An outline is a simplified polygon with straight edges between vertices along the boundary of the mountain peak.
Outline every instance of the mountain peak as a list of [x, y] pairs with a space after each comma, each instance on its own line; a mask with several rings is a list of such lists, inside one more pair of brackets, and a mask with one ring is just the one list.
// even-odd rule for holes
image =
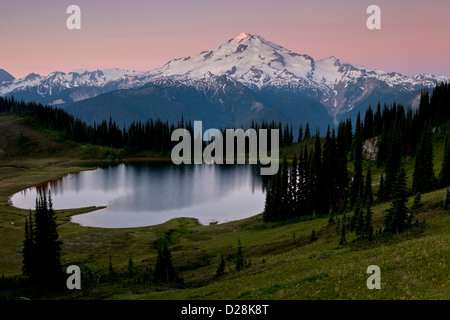
[[245, 33], [241, 33], [235, 37], [230, 41], [235, 42], [239, 42], [243, 40], [251, 37], [253, 35]]
[[[27, 75], [24, 79], [24, 80], [29, 81], [29, 80], [33, 80], [40, 77], [40, 75], [35, 73], [31, 73]], [[52, 75], [54, 73], [53, 71]]]
[[[437, 82], [446, 81], [450, 78], [427, 75], [419, 75], [412, 78], [367, 68], [342, 61], [334, 56], [320, 60], [315, 60], [310, 56], [293, 52], [256, 34], [240, 33], [212, 51], [204, 51], [192, 57], [171, 60], [162, 67], [146, 72], [129, 71], [115, 68], [91, 71], [79, 70], [80, 74], [54, 72], [44, 78], [33, 73], [22, 79], [14, 80], [12, 76], [6, 75], [0, 71], [0, 95], [11, 94], [23, 94], [41, 102], [56, 101], [61, 96], [69, 102], [89, 98], [111, 90], [137, 88], [149, 82], [176, 83], [191, 86], [203, 90], [208, 86], [219, 92], [224, 91], [223, 77], [247, 87], [251, 90], [267, 90], [271, 92], [275, 89], [304, 94], [308, 97], [315, 97], [333, 115], [350, 110], [366, 101], [372, 104], [380, 99], [374, 91], [377, 86], [400, 90], [409, 95], [419, 89], [433, 87]], [[66, 93], [61, 93], [69, 88], [78, 92], [68, 98]]]
[[5, 82], [7, 82], [15, 80], [15, 78], [10, 74], [6, 71], [2, 69], [0, 69], [0, 83]]

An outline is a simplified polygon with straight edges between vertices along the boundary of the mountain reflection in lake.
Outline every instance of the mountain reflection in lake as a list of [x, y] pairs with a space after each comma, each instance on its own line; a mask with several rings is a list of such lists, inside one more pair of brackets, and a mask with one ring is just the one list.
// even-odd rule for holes
[[246, 218], [261, 213], [264, 208], [266, 177], [260, 175], [260, 168], [255, 165], [182, 165], [146, 163], [135, 163], [131, 164], [122, 164], [74, 174], [69, 174], [38, 186], [27, 189], [15, 194], [10, 198], [15, 207], [34, 210], [37, 191], [42, 190], [51, 191], [54, 209], [62, 209], [95, 206], [107, 206], [107, 208], [89, 213], [73, 216], [71, 221], [86, 226], [119, 228], [145, 226], [159, 224], [176, 217], [188, 217], [197, 218], [203, 225], [213, 221], [222, 222]]

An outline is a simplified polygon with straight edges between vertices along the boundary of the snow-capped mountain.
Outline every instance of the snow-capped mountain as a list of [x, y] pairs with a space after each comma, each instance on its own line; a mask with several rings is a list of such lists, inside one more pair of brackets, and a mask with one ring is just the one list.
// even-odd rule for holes
[[[98, 107], [98, 98], [95, 106], [91, 106], [89, 100], [99, 95], [120, 89], [136, 89], [148, 84], [162, 88], [193, 88], [216, 108], [225, 108], [223, 100], [226, 87], [234, 86], [240, 90], [228, 90], [228, 94], [239, 95], [244, 87], [252, 94], [252, 101], [245, 112], [258, 109], [258, 113], [274, 116], [275, 109], [279, 114], [276, 118], [288, 119], [294, 123], [309, 121], [313, 123], [320, 122], [318, 109], [324, 109], [333, 120], [375, 104], [396, 102], [414, 106], [422, 89], [429, 88], [442, 81], [449, 81], [450, 77], [436, 76], [424, 73], [410, 78], [395, 72], [389, 73], [379, 70], [373, 70], [341, 61], [334, 57], [316, 61], [308, 55], [296, 53], [256, 35], [241, 33], [212, 51], [204, 51], [195, 56], [172, 60], [160, 68], [145, 72], [141, 72], [113, 69], [91, 71], [81, 70], [66, 73], [56, 72], [44, 77], [33, 73], [22, 79], [0, 79], [0, 95], [10, 95], [27, 100], [34, 100], [42, 103], [63, 105], [77, 115], [77, 108], [83, 106], [88, 109]], [[151, 95], [148, 99], [161, 99]], [[262, 109], [272, 110], [260, 113]], [[171, 90], [172, 94], [176, 95], [176, 91]], [[110, 114], [103, 114], [107, 119]], [[165, 114], [158, 114], [163, 119]], [[170, 100], [164, 102], [170, 104]]]
[[217, 49], [213, 51], [203, 52], [194, 57], [172, 60], [161, 68], [150, 72], [156, 78], [175, 78], [183, 81], [195, 79], [200, 79], [209, 72], [216, 75], [226, 75], [254, 90], [263, 90], [269, 87], [294, 91], [305, 91], [312, 90], [312, 95], [317, 93], [320, 101], [332, 115], [351, 110], [380, 86], [392, 89], [402, 93], [409, 94], [425, 88], [434, 86], [437, 82], [448, 81], [450, 77], [440, 77], [428, 74], [423, 74], [412, 77], [404, 76], [398, 73], [388, 73], [381, 70], [371, 70], [367, 68], [343, 62], [333, 57], [316, 61], [308, 55], [295, 53], [288, 50], [257, 35], [242, 33], [223, 44]]
[[[101, 93], [107, 92], [116, 89], [108, 87], [108, 83], [112, 80], [121, 76], [128, 75], [137, 76], [142, 74], [138, 72], [119, 69], [105, 69], [92, 71], [84, 70], [75, 70], [69, 73], [57, 72], [53, 72], [46, 76], [42, 76], [34, 73], [32, 73], [23, 78], [0, 82], [0, 96], [10, 95], [27, 100], [33, 100], [49, 104], [60, 104], [87, 99]], [[69, 96], [64, 100], [60, 97], [64, 95]]]

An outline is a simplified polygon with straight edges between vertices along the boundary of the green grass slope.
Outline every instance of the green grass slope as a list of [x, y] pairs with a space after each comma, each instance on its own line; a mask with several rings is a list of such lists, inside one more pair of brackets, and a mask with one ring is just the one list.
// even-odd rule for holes
[[[61, 260], [64, 267], [73, 264], [90, 269], [97, 278], [107, 273], [110, 258], [116, 271], [125, 274], [130, 255], [134, 262], [136, 273], [155, 267], [157, 253], [154, 242], [162, 235], [168, 234], [174, 264], [184, 280], [184, 286], [141, 284], [134, 278], [123, 277], [116, 281], [101, 281], [82, 291], [65, 291], [39, 298], [66, 299], [450, 299], [450, 211], [440, 206], [447, 190], [443, 189], [422, 195], [423, 206], [415, 211], [413, 221], [419, 220], [410, 230], [395, 236], [377, 235], [372, 243], [354, 241], [354, 233], [347, 233], [347, 246], [339, 246], [340, 234], [338, 225], [328, 225], [328, 217], [303, 218], [283, 223], [263, 223], [261, 214], [248, 219], [216, 225], [202, 226], [192, 219], [182, 218], [172, 220], [160, 225], [138, 228], [110, 229], [83, 227], [70, 222], [71, 215], [97, 209], [89, 208], [57, 211], [58, 230], [63, 244]], [[19, 119], [0, 117], [0, 133], [12, 132], [5, 141], [11, 142], [22, 132], [31, 140], [33, 150], [44, 150], [31, 155], [12, 156], [14, 146], [6, 143], [2, 147], [5, 156], [0, 159], [0, 275], [11, 277], [21, 275], [21, 255], [25, 218], [29, 211], [8, 207], [7, 196], [26, 187], [72, 171], [85, 170], [91, 150], [105, 152], [109, 150], [86, 145], [74, 145], [51, 136], [54, 133], [31, 129]], [[369, 290], [365, 284], [369, 275], [366, 271], [369, 265], [378, 265], [381, 270], [381, 290]], [[384, 215], [391, 204], [386, 203], [373, 206], [375, 231], [382, 226]], [[233, 260], [239, 238], [242, 244], [247, 267], [238, 273]], [[435, 148], [435, 169], [437, 174], [442, 160], [443, 140], [436, 135]], [[29, 293], [19, 288], [0, 289], [1, 297], [14, 299]], [[226, 257], [225, 273], [219, 277], [214, 276], [222, 254]], [[372, 171], [375, 191], [382, 168]], [[414, 158], [408, 162], [408, 177], [410, 183], [414, 163]], [[314, 229], [319, 240], [311, 242], [309, 238]], [[47, 141], [56, 144], [56, 151], [47, 148]], [[297, 145], [289, 148], [288, 153], [296, 152]]]

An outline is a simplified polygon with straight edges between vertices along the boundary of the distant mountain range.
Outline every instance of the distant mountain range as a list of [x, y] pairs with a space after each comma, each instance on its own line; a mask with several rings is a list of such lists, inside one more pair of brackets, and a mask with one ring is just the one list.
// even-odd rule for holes
[[248, 125], [251, 120], [273, 120], [297, 124], [309, 122], [312, 127], [326, 125], [365, 109], [370, 105], [375, 106], [378, 102], [390, 104], [395, 101], [411, 107], [417, 107], [421, 90], [432, 87], [439, 82], [449, 81], [450, 77], [422, 74], [409, 77], [394, 72], [388, 73], [343, 62], [333, 57], [317, 61], [307, 55], [292, 52], [257, 35], [242, 33], [222, 44], [215, 51], [204, 51], [195, 56], [172, 60], [159, 69], [143, 72], [115, 69], [109, 69], [92, 71], [80, 70], [67, 73], [54, 72], [45, 77], [33, 73], [21, 79], [16, 79], [0, 68], [0, 95], [59, 106], [78, 117], [90, 123], [97, 122], [111, 117], [121, 125], [126, 125], [135, 120], [145, 120], [149, 117], [172, 121], [178, 121], [183, 113], [185, 119], [202, 120], [208, 126], [220, 127], [234, 125]]

